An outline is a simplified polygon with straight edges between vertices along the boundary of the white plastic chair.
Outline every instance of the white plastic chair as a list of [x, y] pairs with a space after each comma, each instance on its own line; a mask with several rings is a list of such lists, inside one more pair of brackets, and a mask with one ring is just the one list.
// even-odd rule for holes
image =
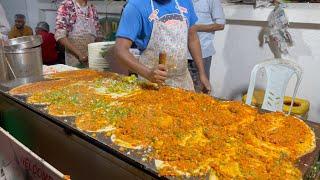
[[274, 111], [272, 112], [278, 111], [282, 111], [284, 98], [286, 89], [289, 81], [295, 73], [297, 77], [296, 85], [294, 90], [290, 107], [288, 114], [288, 116], [291, 112], [294, 100], [299, 86], [301, 82], [303, 72], [301, 67], [295, 63], [291, 61], [282, 59], [271, 59], [258, 64], [254, 67], [251, 73], [250, 82], [247, 95], [246, 104], [251, 105], [254, 90], [255, 86], [257, 72], [262, 69], [266, 69], [265, 70], [267, 77], [267, 85], [265, 90], [265, 94], [262, 106], [261, 108], [265, 110]]

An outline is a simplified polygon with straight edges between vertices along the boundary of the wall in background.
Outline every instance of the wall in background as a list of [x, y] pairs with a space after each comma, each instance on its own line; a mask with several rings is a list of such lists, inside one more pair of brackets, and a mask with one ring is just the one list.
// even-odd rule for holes
[[[211, 71], [212, 75], [211, 80], [214, 90], [214, 95], [221, 98], [232, 99], [239, 99], [244, 91], [245, 93], [249, 84], [250, 73], [254, 65], [262, 61], [274, 57], [267, 44], [263, 47], [259, 47], [259, 35], [261, 30], [264, 26], [268, 15], [272, 8], [255, 10], [250, 6], [243, 5], [241, 6], [224, 6], [226, 17], [229, 22], [226, 26], [224, 31], [217, 32], [215, 42], [217, 53], [214, 59]], [[298, 5], [294, 4], [286, 10], [290, 20], [292, 22], [290, 30], [294, 40], [294, 46], [290, 50], [290, 58], [299, 64], [304, 70], [303, 79], [298, 92], [298, 97], [308, 99], [311, 103], [311, 108], [309, 114], [309, 120], [320, 122], [320, 98], [319, 94], [320, 90], [320, 73], [319, 69], [320, 65], [320, 10], [320, 4], [311, 6], [306, 4]], [[291, 96], [293, 91], [295, 78], [290, 81], [286, 94]], [[257, 85], [263, 87], [266, 79], [262, 73], [258, 77]]]
[[26, 1], [27, 0], [0, 0], [0, 2], [4, 8], [6, 12], [7, 18], [11, 26], [12, 25], [14, 24], [14, 15], [20, 13], [18, 14], [22, 14], [26, 15], [28, 21], [29, 19], [28, 12], [26, 6], [27, 8]]

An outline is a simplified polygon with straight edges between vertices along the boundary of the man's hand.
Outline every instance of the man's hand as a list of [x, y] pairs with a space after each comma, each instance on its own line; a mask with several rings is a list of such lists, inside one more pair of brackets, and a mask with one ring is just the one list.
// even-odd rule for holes
[[79, 58], [79, 62], [82, 64], [87, 64], [88, 62], [88, 56], [82, 55], [81, 55], [77, 58]]
[[163, 84], [167, 78], [167, 70], [164, 65], [160, 64], [159, 64], [158, 68], [152, 69], [148, 74], [147, 79], [152, 82], [154, 83]]
[[167, 70], [163, 65], [159, 65], [158, 67], [154, 69], [150, 69], [146, 66], [139, 62], [129, 51], [130, 48], [132, 44], [132, 41], [128, 39], [124, 38], [117, 38], [116, 41], [116, 45], [114, 50], [115, 56], [116, 59], [122, 64], [128, 67], [130, 71], [134, 72], [154, 83], [162, 83], [166, 80], [167, 76]]
[[208, 94], [210, 94], [212, 90], [211, 84], [210, 83], [206, 75], [204, 74], [200, 74], [200, 80], [203, 87], [203, 88], [202, 92]]
[[61, 43], [65, 48], [70, 50], [72, 53], [72, 54], [76, 56], [81, 64], [85, 64], [88, 63], [88, 56], [84, 55], [83, 54], [81, 51], [79, 51], [73, 43], [71, 43], [67, 37], [66, 37], [59, 39], [59, 43]]

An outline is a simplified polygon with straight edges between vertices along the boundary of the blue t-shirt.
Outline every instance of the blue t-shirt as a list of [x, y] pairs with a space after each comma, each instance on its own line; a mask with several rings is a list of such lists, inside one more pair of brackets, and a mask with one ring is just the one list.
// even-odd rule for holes
[[[150, 0], [129, 0], [129, 1], [124, 10], [122, 15], [116, 36], [118, 37], [130, 39], [131, 41], [135, 42], [139, 50], [145, 50], [147, 46], [150, 39], [153, 27], [153, 20], [152, 22], [148, 19], [152, 12], [152, 9]], [[180, 12], [176, 5], [175, 0], [171, 0], [171, 2], [164, 4], [160, 4], [153, 0], [154, 8], [159, 10], [158, 16], [160, 21], [165, 22], [170, 20], [174, 20], [180, 17], [181, 20]], [[191, 0], [177, 0], [188, 22], [188, 26], [191, 27], [196, 23], [197, 19], [192, 2]]]

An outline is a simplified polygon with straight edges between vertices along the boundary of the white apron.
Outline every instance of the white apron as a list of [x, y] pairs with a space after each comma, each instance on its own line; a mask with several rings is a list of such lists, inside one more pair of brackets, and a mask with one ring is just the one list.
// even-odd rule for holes
[[[145, 65], [149, 68], [154, 68], [158, 66], [159, 62], [159, 53], [164, 51], [167, 55], [167, 59], [166, 66], [168, 69], [168, 77], [165, 83], [170, 86], [181, 88], [188, 90], [194, 90], [193, 82], [190, 74], [188, 70], [187, 56], [188, 54], [188, 27], [187, 22], [182, 12], [179, 8], [180, 13], [184, 20], [171, 24], [167, 24], [159, 20], [158, 14], [159, 10], [154, 8], [153, 0], [150, 0], [153, 14], [149, 17], [156, 17], [152, 19], [148, 18], [154, 21], [153, 26], [151, 37], [147, 47], [141, 55], [139, 59], [139, 62]], [[175, 0], [177, 7], [179, 7], [179, 3]]]
[[[88, 44], [92, 43], [96, 40], [95, 39], [97, 33], [95, 27], [94, 19], [92, 18], [88, 18], [86, 14], [84, 15], [79, 13], [79, 8], [77, 4], [74, 0], [75, 10], [76, 8], [76, 14], [77, 18], [75, 24], [74, 24], [71, 32], [69, 32], [68, 37], [69, 41], [85, 56], [89, 55], [88, 54]], [[76, 56], [68, 50], [66, 50], [66, 64], [75, 67], [88, 67], [88, 64], [81, 64], [79, 61], [77, 56]]]

